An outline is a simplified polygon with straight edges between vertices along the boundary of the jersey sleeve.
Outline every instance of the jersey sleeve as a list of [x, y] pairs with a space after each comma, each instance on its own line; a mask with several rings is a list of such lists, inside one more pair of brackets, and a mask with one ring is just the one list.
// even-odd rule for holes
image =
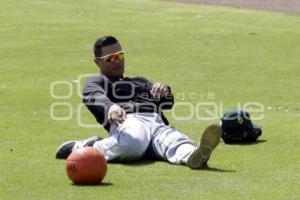
[[110, 106], [114, 104], [107, 96], [107, 82], [103, 77], [99, 76], [94, 76], [96, 77], [91, 77], [86, 81], [84, 86], [83, 89], [83, 102], [87, 107], [91, 113], [95, 116], [96, 120], [106, 128], [109, 125], [107, 117]]

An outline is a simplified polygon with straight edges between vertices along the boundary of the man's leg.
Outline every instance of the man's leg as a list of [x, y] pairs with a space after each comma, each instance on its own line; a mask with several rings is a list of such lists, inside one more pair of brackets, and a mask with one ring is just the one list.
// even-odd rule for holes
[[149, 145], [151, 140], [150, 129], [144, 121], [132, 114], [128, 114], [127, 117], [123, 123], [117, 126], [113, 124], [110, 129], [110, 136], [107, 138], [102, 139], [102, 138], [95, 136], [84, 140], [78, 141], [70, 141], [66, 142], [59, 146], [56, 152], [56, 159], [66, 159], [73, 150], [87, 146], [91, 146], [99, 150], [105, 157], [107, 161], [123, 161], [134, 160], [139, 158], [143, 156]]
[[186, 164], [189, 157], [195, 150], [196, 146], [192, 140], [190, 139], [185, 135], [174, 128], [169, 126], [163, 125], [158, 128], [154, 134], [153, 138], [148, 150], [147, 154], [151, 157], [159, 159], [165, 160], [173, 164]]
[[144, 124], [145, 123], [133, 114], [128, 114], [124, 122], [118, 126], [112, 125], [110, 129], [110, 136], [107, 138], [101, 140], [94, 143], [92, 146], [102, 152], [105, 157], [107, 161], [123, 161], [134, 160], [138, 159], [143, 156], [149, 145], [151, 140], [150, 129]]
[[149, 148], [149, 152], [153, 154], [157, 157], [167, 161], [174, 164], [185, 164], [193, 169], [203, 168], [206, 164], [211, 154], [220, 141], [221, 130], [219, 125], [209, 125], [205, 130], [202, 135], [200, 142], [200, 146], [198, 147], [185, 135], [174, 128], [167, 126], [161, 126], [154, 135], [155, 135]]

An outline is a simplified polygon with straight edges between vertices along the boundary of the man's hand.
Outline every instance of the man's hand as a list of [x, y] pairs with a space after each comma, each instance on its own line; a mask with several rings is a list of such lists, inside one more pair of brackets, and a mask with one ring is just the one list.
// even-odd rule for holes
[[117, 124], [115, 125], [121, 124], [123, 123], [126, 117], [126, 111], [119, 106], [120, 105], [114, 104], [109, 108], [108, 114], [108, 118], [109, 122], [113, 123]]
[[164, 96], [170, 92], [167, 85], [160, 83], [155, 83], [155, 85], [154, 83], [150, 92], [153, 96]]

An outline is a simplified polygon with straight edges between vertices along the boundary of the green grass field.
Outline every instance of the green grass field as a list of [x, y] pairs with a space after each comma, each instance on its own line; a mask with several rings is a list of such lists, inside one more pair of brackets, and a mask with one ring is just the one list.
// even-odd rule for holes
[[[0, 200], [25, 199], [163, 199], [271, 199], [300, 199], [299, 151], [300, 109], [300, 67], [300, 16], [296, 15], [211, 6], [193, 5], [144, 0], [89, 0], [85, 1], [57, 0], [50, 1], [36, 0], [21, 1], [11, 0], [3, 0], [0, 9], [0, 113]], [[83, 124], [95, 124], [95, 121], [81, 104], [81, 100], [76, 92], [79, 84], [75, 81], [80, 75], [99, 73], [93, 62], [92, 45], [96, 38], [105, 34], [115, 35], [120, 41], [126, 53], [126, 76], [143, 75], [156, 82], [164, 82], [172, 86], [177, 102], [189, 102], [193, 104], [209, 101], [217, 104], [221, 114], [227, 109], [252, 102], [261, 103], [265, 107], [264, 118], [253, 122], [263, 126], [262, 142], [252, 145], [226, 145], [222, 142], [213, 155], [209, 163], [211, 170], [191, 170], [185, 166], [173, 165], [163, 162], [138, 162], [130, 164], [109, 164], [107, 175], [102, 186], [73, 186], [65, 174], [65, 161], [54, 160], [54, 153], [58, 145], [66, 140], [84, 138], [96, 134], [106, 136], [105, 130], [100, 127], [87, 128], [80, 126], [76, 117], [80, 114]], [[169, 122], [195, 140], [199, 140], [202, 130], [215, 119], [201, 121], [194, 118], [188, 121], [175, 120], [168, 111]], [[63, 99], [54, 99], [50, 92], [51, 84], [56, 81], [65, 81], [73, 89], [70, 97]], [[64, 104], [72, 105], [73, 113], [68, 120], [53, 120], [50, 112], [51, 106], [56, 103], [54, 116], [67, 116], [70, 108]], [[67, 84], [55, 86], [55, 94], [62, 96], [70, 93]], [[184, 107], [176, 107], [174, 113], [183, 117], [189, 114]], [[214, 94], [214, 99], [205, 98], [209, 94]], [[203, 114], [201, 108], [198, 114]], [[192, 92], [193, 98], [189, 97]]]

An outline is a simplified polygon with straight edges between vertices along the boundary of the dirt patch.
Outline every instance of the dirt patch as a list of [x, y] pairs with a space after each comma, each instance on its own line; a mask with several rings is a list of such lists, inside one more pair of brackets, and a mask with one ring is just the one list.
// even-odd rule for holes
[[220, 5], [237, 7], [242, 8], [248, 8], [273, 11], [283, 12], [287, 12], [296, 13], [300, 14], [300, 0], [174, 0], [178, 2], [189, 3], [197, 3], [215, 5]]

